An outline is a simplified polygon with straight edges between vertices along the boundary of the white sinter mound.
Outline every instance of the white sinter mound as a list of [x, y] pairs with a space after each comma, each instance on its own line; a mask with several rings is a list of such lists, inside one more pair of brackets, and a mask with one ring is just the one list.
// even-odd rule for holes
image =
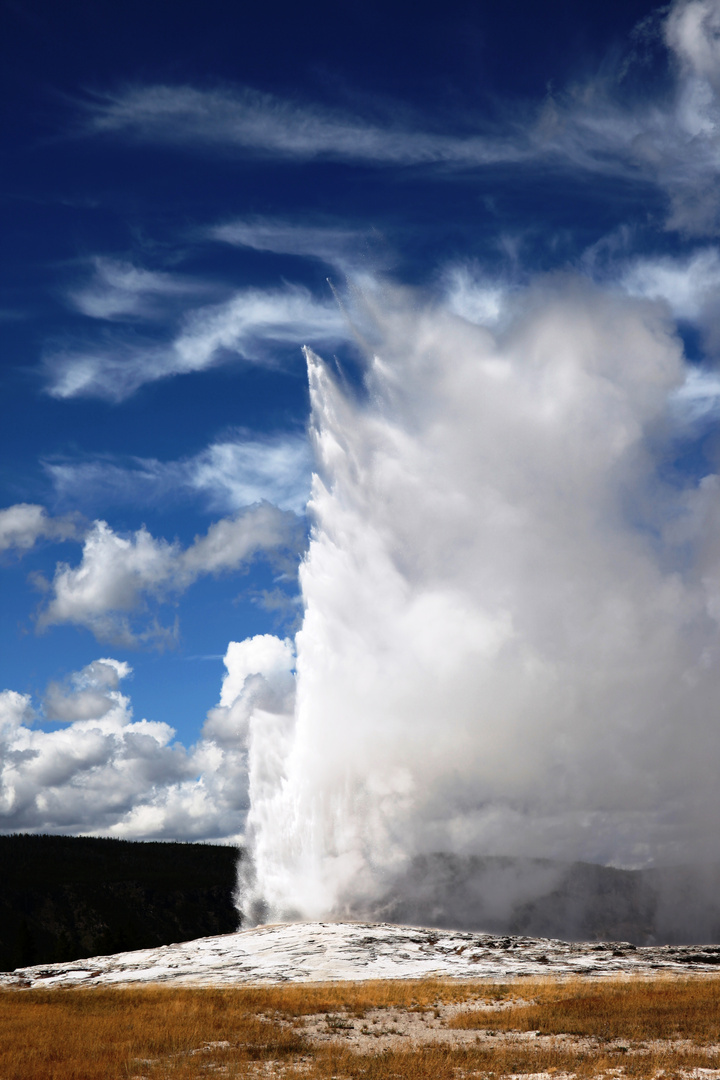
[[636, 947], [625, 943], [567, 943], [558, 940], [424, 929], [384, 924], [346, 923], [293, 923], [268, 926], [161, 947], [62, 963], [30, 967], [0, 976], [0, 988], [31, 988], [171, 982], [175, 985], [236, 985], [260, 983], [419, 978], [434, 976], [468, 979], [501, 979], [521, 975], [605, 975], [718, 970], [720, 946], [676, 946]]

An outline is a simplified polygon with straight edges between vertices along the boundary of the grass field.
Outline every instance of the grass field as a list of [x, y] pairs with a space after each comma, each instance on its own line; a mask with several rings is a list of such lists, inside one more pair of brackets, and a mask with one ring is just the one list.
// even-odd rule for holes
[[5, 992], [0, 995], [0, 1080], [105, 1080], [138, 1078], [243, 1077], [330, 1080], [358, 1077], [370, 1080], [459, 1080], [469, 1077], [531, 1077], [535, 1080], [562, 1080], [567, 1077], [720, 1078], [720, 976], [700, 976], [686, 979], [522, 980], [507, 985], [430, 980], [202, 989], [158, 987]]

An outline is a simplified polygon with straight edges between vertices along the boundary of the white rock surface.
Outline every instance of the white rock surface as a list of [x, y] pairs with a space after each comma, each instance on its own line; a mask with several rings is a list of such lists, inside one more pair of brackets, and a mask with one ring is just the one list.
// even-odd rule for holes
[[343, 923], [294, 923], [268, 926], [161, 947], [55, 964], [26, 967], [0, 976], [0, 988], [23, 988], [124, 985], [142, 983], [171, 983], [175, 985], [236, 985], [260, 983], [419, 978], [431, 976], [497, 980], [523, 975], [593, 975], [720, 972], [720, 946], [667, 946], [635, 947], [626, 943], [568, 943], [556, 940], [425, 929], [385, 924]]

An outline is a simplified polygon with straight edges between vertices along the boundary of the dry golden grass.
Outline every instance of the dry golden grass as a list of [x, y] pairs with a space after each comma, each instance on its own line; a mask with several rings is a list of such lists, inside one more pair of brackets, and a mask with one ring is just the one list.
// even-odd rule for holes
[[449, 1024], [455, 1028], [503, 1031], [537, 1031], [544, 1034], [566, 1034], [614, 1039], [669, 1039], [686, 1038], [703, 1043], [720, 1042], [720, 980], [713, 978], [675, 979], [666, 977], [653, 979], [616, 979], [601, 983], [579, 980], [563, 983], [544, 982], [524, 985], [522, 997], [532, 999], [530, 1003], [510, 1004], [502, 1008], [482, 1008], [459, 1013]]
[[[424, 1010], [432, 1009], [436, 1002], [452, 1003], [473, 1000], [478, 997], [478, 983], [429, 978], [420, 980], [388, 980], [351, 983], [345, 982], [318, 984], [293, 984], [246, 987], [231, 992], [242, 995], [248, 1006], [260, 1012], [282, 1014], [286, 1019], [320, 1013], [348, 1012], [361, 1017], [370, 1009], [389, 1008]], [[493, 989], [488, 985], [488, 994]]]
[[697, 1068], [720, 1069], [720, 1057], [689, 1051], [663, 1051], [635, 1056], [622, 1051], [589, 1049], [576, 1051], [558, 1048], [534, 1048], [525, 1046], [473, 1047], [431, 1046], [421, 1048], [359, 1055], [342, 1048], [319, 1051], [314, 1057], [311, 1069], [303, 1074], [313, 1080], [338, 1080], [357, 1077], [363, 1080], [457, 1080], [468, 1077], [500, 1079], [506, 1077], [547, 1075], [549, 1080], [556, 1076], [577, 1077], [582, 1080], [603, 1076], [636, 1078], [644, 1080], [660, 1076], [665, 1080], [690, 1074]]
[[[525, 980], [507, 986], [432, 980], [226, 988], [162, 988], [11, 991], [0, 994], [0, 1080], [112, 1080], [214, 1077], [283, 1077], [289, 1080], [459, 1080], [472, 1076], [499, 1078], [517, 1074], [540, 1073], [589, 1077], [682, 1077], [696, 1068], [720, 1069], [718, 1018], [720, 1014], [720, 977], [671, 980], [583, 981]], [[378, 1009], [446, 1017], [448, 1026], [467, 1042], [463, 1045], [400, 1046], [378, 1052], [359, 1052], [343, 1042], [344, 1027]], [[326, 1014], [333, 1041], [317, 1044], [302, 1028], [308, 1017]], [[510, 1032], [542, 1031], [554, 1038], [504, 1034]], [[477, 1030], [477, 1042], [467, 1043], [469, 1027]], [[487, 1008], [462, 1009], [483, 1002]]]
[[283, 1060], [302, 1054], [305, 1044], [292, 1028], [266, 1018], [242, 990], [144, 988], [140, 989], [7, 992], [0, 995], [0, 1079], [33, 1078], [40, 1080], [90, 1080], [137, 1075], [163, 1075], [164, 1063], [169, 1067], [210, 1042], [230, 1042], [236, 1049], [234, 1056], [242, 1061]]

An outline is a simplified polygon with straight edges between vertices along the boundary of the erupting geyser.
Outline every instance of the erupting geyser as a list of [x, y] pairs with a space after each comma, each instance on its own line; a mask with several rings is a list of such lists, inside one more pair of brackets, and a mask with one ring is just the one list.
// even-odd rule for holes
[[369, 342], [365, 394], [342, 386], [318, 357], [308, 351], [316, 474], [310, 505], [313, 536], [300, 574], [305, 613], [294, 647], [266, 635], [233, 647], [223, 701], [247, 725], [252, 869], [244, 866], [242, 909], [260, 919], [378, 914], [389, 891], [401, 889], [413, 859], [432, 852], [547, 857], [632, 867], [715, 859], [719, 856], [720, 762], [720, 476], [692, 476], [673, 467], [685, 422], [681, 407], [689, 369], [666, 309], [560, 276], [506, 296], [491, 325], [479, 326], [405, 292], [370, 288], [362, 301], [362, 339]]

